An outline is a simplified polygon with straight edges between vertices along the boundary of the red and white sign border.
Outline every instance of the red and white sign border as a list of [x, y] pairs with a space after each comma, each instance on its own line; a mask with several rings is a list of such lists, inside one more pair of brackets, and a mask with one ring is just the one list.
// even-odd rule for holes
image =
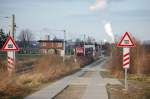
[[[8, 38], [6, 42], [2, 48], [1, 51], [20, 51], [20, 50], [13, 39], [12, 38], [11, 36], [8, 36]], [[16, 49], [5, 49], [5, 48], [7, 45], [9, 41], [10, 40], [11, 40]]]
[[[131, 37], [129, 33], [130, 32], [124, 32], [126, 33], [122, 36], [121, 40], [117, 45], [117, 47], [135, 47], [135, 44], [131, 38]], [[131, 41], [132, 45], [125, 44], [123, 45], [121, 44], [126, 36], [128, 36], [129, 40]]]

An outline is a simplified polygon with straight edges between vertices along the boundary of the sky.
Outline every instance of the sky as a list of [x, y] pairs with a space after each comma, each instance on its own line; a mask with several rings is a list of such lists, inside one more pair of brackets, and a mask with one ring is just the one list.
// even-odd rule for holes
[[[15, 35], [18, 36], [21, 30], [26, 29], [30, 29], [34, 35], [36, 37], [33, 39], [43, 39], [47, 34], [51, 36], [51, 37], [55, 35], [59, 37], [63, 37], [63, 32], [58, 30], [63, 30], [65, 29], [67, 33], [67, 39], [74, 39], [79, 38], [83, 39], [85, 33], [86, 37], [90, 36], [96, 39], [96, 41], [105, 40], [110, 41], [112, 40], [112, 36], [115, 35], [121, 36], [122, 34], [126, 32], [130, 32], [134, 37], [140, 40], [149, 40], [150, 32], [150, 8], [149, 3], [150, 5], [150, 0], [0, 0], [0, 27], [2, 27], [5, 31], [9, 31], [8, 30], [9, 19], [3, 17], [12, 16], [10, 15], [15, 14], [15, 22], [17, 26]], [[111, 36], [108, 32], [105, 27], [109, 24], [109, 25], [111, 29]]]

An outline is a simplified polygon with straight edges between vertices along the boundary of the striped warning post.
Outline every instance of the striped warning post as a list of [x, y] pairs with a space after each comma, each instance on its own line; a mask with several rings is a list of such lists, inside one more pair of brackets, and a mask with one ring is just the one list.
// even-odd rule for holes
[[123, 68], [129, 68], [130, 60], [130, 49], [128, 48], [123, 48]]
[[14, 59], [10, 57], [7, 58], [8, 64], [7, 68], [9, 72], [12, 72], [14, 68]]

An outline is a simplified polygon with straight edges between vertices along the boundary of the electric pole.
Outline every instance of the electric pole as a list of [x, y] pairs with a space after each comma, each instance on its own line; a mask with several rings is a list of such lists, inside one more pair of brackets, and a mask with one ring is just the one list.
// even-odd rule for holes
[[[9, 61], [8, 64], [8, 68], [9, 76], [11, 76], [13, 71], [14, 71], [15, 67], [15, 51], [8, 51], [7, 54], [9, 60], [10, 58], [13, 62], [13, 64], [9, 64]], [[15, 29], [15, 15], [13, 14], [10, 18], [9, 30], [9, 34], [13, 39], [15, 42], [15, 37], [14, 33]], [[10, 67], [12, 68], [9, 68]]]
[[95, 41], [92, 37], [93, 42], [92, 40], [93, 44], [93, 58], [95, 55]]
[[14, 40], [15, 38], [14, 34], [15, 26], [15, 17], [14, 13], [11, 17], [10, 32], [10, 37], [11, 35]]
[[102, 48], [103, 42], [101, 40], [100, 49], [100, 56], [102, 56]]
[[66, 30], [64, 30], [64, 53], [63, 58], [63, 62], [65, 62], [65, 55], [66, 47], [65, 49], [66, 43]]
[[85, 33], [84, 35], [84, 57], [85, 55]]

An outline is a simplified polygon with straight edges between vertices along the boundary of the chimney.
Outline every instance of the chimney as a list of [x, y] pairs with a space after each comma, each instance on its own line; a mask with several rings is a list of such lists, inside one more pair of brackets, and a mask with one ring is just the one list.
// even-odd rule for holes
[[50, 36], [49, 35], [45, 35], [45, 40], [50, 40]]

